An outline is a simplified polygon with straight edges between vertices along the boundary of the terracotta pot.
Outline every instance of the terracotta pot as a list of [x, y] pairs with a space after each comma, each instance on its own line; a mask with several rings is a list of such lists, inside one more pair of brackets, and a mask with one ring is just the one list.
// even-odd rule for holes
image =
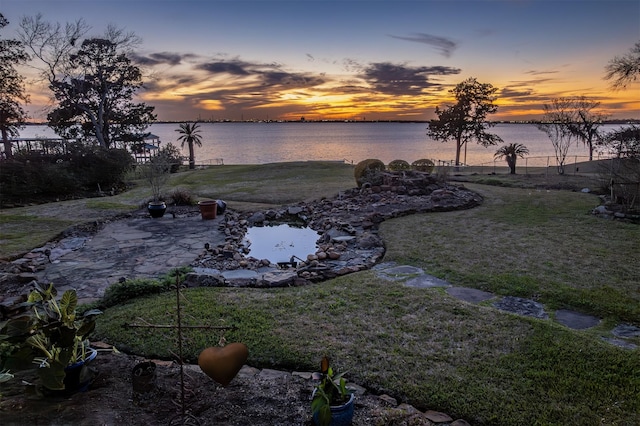
[[217, 201], [214, 200], [210, 201], [202, 201], [198, 203], [200, 209], [201, 215], [203, 220], [211, 220], [216, 218], [217, 214], [217, 210], [218, 206]]

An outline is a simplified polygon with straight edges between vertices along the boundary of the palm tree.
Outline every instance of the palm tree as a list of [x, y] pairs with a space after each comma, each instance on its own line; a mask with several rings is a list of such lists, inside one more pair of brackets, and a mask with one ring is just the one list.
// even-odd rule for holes
[[189, 151], [189, 169], [195, 169], [195, 161], [194, 144], [201, 148], [202, 144], [202, 138], [200, 134], [199, 124], [196, 122], [192, 123], [186, 123], [180, 124], [178, 129], [175, 130], [181, 134], [178, 138], [178, 141], [181, 141], [181, 147], [183, 148], [185, 143], [187, 143]]
[[513, 144], [506, 145], [499, 148], [494, 155], [494, 158], [505, 158], [508, 165], [510, 169], [510, 174], [516, 174], [516, 161], [518, 156], [522, 158], [530, 152], [527, 147], [522, 144], [518, 143], [511, 143]]

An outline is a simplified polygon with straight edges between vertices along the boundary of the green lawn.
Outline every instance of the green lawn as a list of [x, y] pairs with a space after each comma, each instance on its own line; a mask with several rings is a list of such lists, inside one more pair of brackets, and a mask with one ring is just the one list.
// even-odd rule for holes
[[[596, 196], [577, 192], [465, 184], [485, 197], [484, 205], [471, 210], [415, 215], [383, 222], [380, 230], [387, 248], [385, 260], [417, 266], [456, 285], [474, 287], [502, 294], [534, 298], [553, 308], [568, 308], [602, 317], [602, 325], [586, 331], [573, 331], [553, 322], [520, 317], [483, 305], [473, 305], [451, 298], [441, 289], [416, 289], [380, 279], [370, 270], [303, 287], [276, 289], [203, 288], [184, 290], [184, 317], [194, 323], [238, 326], [237, 331], [226, 333], [226, 340], [246, 342], [250, 350], [249, 365], [311, 371], [324, 354], [330, 354], [337, 369], [349, 371], [348, 378], [376, 392], [389, 394], [420, 409], [439, 410], [481, 425], [640, 425], [640, 350], [622, 349], [601, 341], [617, 323], [640, 325], [640, 269], [637, 260], [640, 249], [640, 226], [596, 218], [588, 213], [599, 202]], [[220, 166], [173, 175], [169, 186], [186, 188], [198, 197], [226, 199], [231, 208], [261, 208], [327, 196], [354, 186], [351, 167], [333, 163], [296, 163], [258, 166]], [[164, 293], [106, 309], [99, 320], [96, 337], [143, 356], [170, 358], [175, 340], [164, 333], [122, 328], [122, 324], [144, 320], [153, 323], [166, 323], [175, 306], [175, 294]], [[193, 362], [201, 349], [217, 343], [219, 335], [193, 331], [187, 340], [186, 355]], [[108, 199], [119, 205], [135, 205], [147, 195], [141, 185], [132, 192]], [[25, 216], [1, 213], [2, 227], [28, 222]]]

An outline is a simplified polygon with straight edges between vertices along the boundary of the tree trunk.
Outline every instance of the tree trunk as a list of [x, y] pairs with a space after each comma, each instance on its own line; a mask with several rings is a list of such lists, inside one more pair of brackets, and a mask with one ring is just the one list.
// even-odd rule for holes
[[5, 159], [6, 158], [12, 158], [12, 144], [8, 139], [8, 133], [6, 129], [2, 129], [2, 139], [4, 146]]
[[514, 156], [507, 155], [506, 159], [507, 161], [507, 163], [510, 169], [510, 174], [516, 174], [516, 157]]
[[459, 136], [456, 140], [456, 151], [455, 166], [459, 166], [460, 162], [460, 157], [462, 145], [461, 139]]
[[188, 144], [189, 150], [189, 169], [195, 169], [195, 156], [193, 142], [191, 142]]

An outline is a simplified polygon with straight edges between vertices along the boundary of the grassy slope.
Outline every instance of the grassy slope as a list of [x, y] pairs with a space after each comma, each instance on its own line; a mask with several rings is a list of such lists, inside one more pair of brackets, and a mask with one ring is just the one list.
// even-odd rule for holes
[[[588, 331], [572, 331], [551, 322], [517, 317], [486, 306], [469, 305], [451, 298], [440, 290], [413, 289], [380, 280], [370, 270], [306, 287], [262, 291], [254, 289], [193, 289], [186, 291], [186, 317], [197, 323], [237, 325], [239, 330], [226, 335], [228, 341], [241, 340], [249, 345], [251, 365], [312, 370], [325, 352], [332, 355], [339, 370], [348, 369], [350, 378], [373, 389], [389, 393], [422, 409], [438, 409], [467, 419], [474, 424], [639, 424], [640, 357], [636, 351], [623, 350], [600, 342], [599, 334], [621, 319], [640, 325], [637, 281], [638, 227], [594, 218], [587, 213], [598, 201], [588, 194], [526, 190], [500, 187], [472, 186], [487, 198], [483, 207], [466, 211], [418, 215], [385, 222], [381, 230], [387, 245], [387, 259], [419, 266], [458, 285], [472, 286], [506, 294], [538, 297], [551, 306], [564, 306], [604, 316], [604, 327]], [[331, 195], [340, 189], [353, 186], [351, 167], [333, 164], [302, 163], [289, 165], [234, 166], [187, 172], [173, 176], [170, 185], [187, 188], [199, 197], [224, 198], [234, 208], [257, 208]], [[159, 331], [153, 333], [122, 329], [122, 323], [137, 321], [142, 311], [147, 322], [165, 323], [174, 306], [174, 294], [164, 294], [107, 310], [98, 323], [98, 335], [126, 349], [150, 356], [170, 357], [173, 339]], [[193, 331], [186, 348], [189, 359], [194, 360], [201, 348], [217, 344], [218, 336]], [[139, 205], [146, 195], [144, 188], [138, 188], [108, 201], [127, 208]], [[0, 213], [3, 230], [32, 220], [13, 211]], [[41, 207], [28, 213], [49, 227]], [[80, 214], [70, 221], [86, 220], [92, 213], [89, 207], [86, 217]]]
[[[191, 289], [184, 292], [184, 314], [192, 324], [236, 325], [240, 330], [226, 334], [227, 341], [243, 341], [250, 349], [249, 364], [256, 366], [312, 370], [323, 355], [329, 354], [340, 371], [347, 370], [349, 378], [374, 390], [392, 395], [419, 408], [440, 410], [467, 419], [473, 424], [519, 425], [526, 424], [633, 424], [639, 420], [640, 404], [637, 398], [640, 368], [637, 352], [623, 350], [601, 342], [587, 333], [571, 331], [556, 324], [510, 315], [492, 308], [459, 302], [438, 290], [412, 289], [376, 278], [373, 272], [368, 271], [309, 286], [263, 291], [252, 289]], [[98, 334], [123, 349], [151, 356], [170, 357], [172, 334], [121, 328], [122, 324], [139, 321], [140, 312], [145, 312], [144, 320], [154, 323], [166, 323], [167, 314], [174, 311], [175, 295], [165, 294], [107, 310], [98, 327]], [[201, 349], [216, 344], [219, 336], [194, 331], [189, 333], [185, 348], [189, 360], [194, 361]]]
[[553, 308], [569, 307], [607, 318], [612, 316], [617, 320], [640, 322], [640, 296], [637, 285], [640, 280], [637, 256], [640, 251], [640, 228], [636, 225], [600, 219], [588, 213], [599, 202], [595, 196], [577, 192], [506, 188], [468, 184], [467, 186], [483, 195], [486, 201], [480, 208], [450, 213], [411, 216], [384, 223], [381, 228], [381, 234], [387, 244], [386, 260], [408, 263], [425, 268], [428, 272], [459, 285], [473, 287], [506, 295], [538, 298]]

